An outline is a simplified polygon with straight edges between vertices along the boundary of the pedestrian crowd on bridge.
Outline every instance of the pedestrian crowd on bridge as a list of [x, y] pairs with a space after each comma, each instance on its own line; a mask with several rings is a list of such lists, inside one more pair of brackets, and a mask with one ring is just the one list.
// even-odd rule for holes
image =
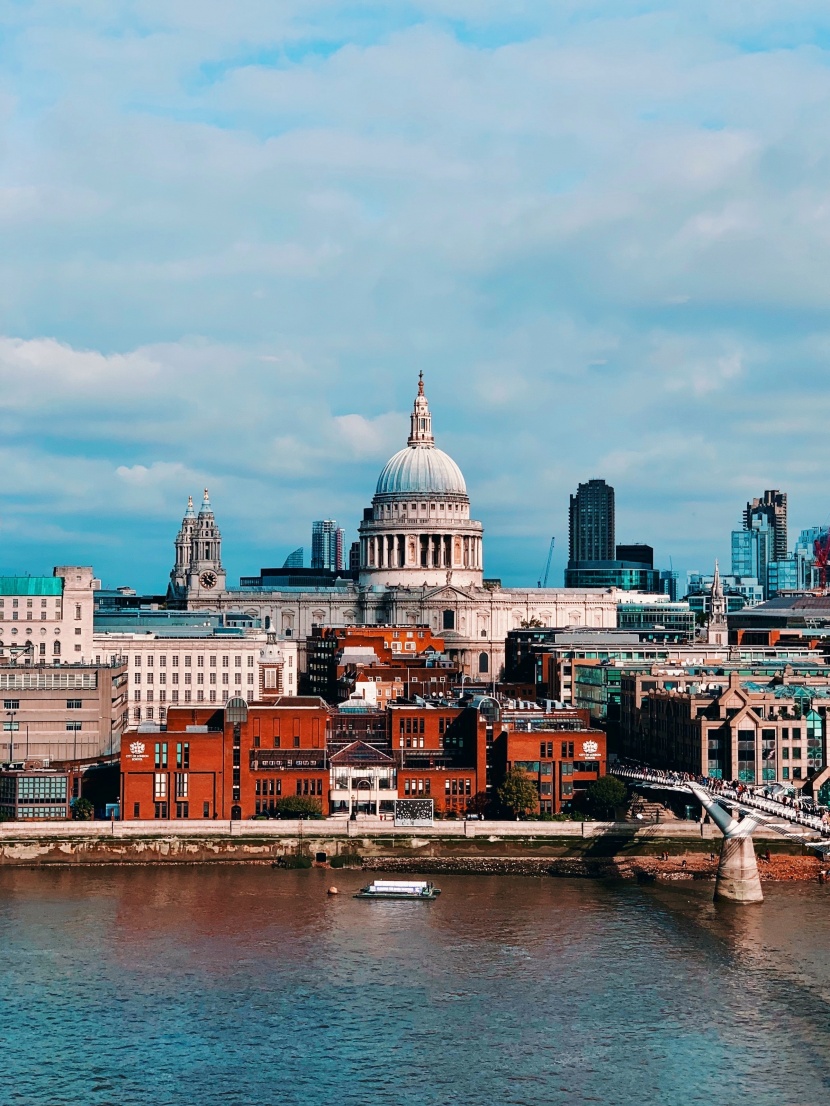
[[[830, 811], [811, 801], [789, 796], [776, 796], [770, 787], [752, 789], [739, 780], [725, 781], [719, 778], [700, 775], [681, 771], [657, 769], [650, 766], [628, 762], [615, 770], [616, 774], [679, 789], [691, 783], [697, 784], [714, 796], [733, 800], [813, 830], [823, 837], [830, 837]], [[806, 802], [811, 802], [812, 812], [806, 806]]]

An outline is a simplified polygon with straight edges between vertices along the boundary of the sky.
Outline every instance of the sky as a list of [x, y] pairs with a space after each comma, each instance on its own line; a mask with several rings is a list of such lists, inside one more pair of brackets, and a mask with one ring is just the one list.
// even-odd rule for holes
[[0, 0], [0, 573], [49, 572], [54, 564], [91, 563], [106, 585], [164, 590], [187, 497], [209, 486], [230, 583], [309, 545], [312, 519], [336, 518], [352, 540], [385, 460], [404, 444], [419, 371], [423, 369], [437, 440], [465, 472], [474, 517], [485, 523], [485, 572], [511, 585], [536, 584], [556, 536], [551, 582], [560, 586], [567, 552], [567, 498], [580, 481], [602, 476], [616, 487], [618, 542], [650, 542], [662, 568], [709, 570], [715, 557], [728, 564], [730, 538], [747, 500], [774, 486], [789, 493], [790, 531], [830, 522], [827, 434], [830, 408], [830, 5], [806, 0], [538, 0], [418, 0], [378, 3], [289, 0]]

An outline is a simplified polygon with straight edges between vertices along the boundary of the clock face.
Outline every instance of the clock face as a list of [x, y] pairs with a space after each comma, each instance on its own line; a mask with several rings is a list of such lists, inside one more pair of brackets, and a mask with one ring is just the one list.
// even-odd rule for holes
[[214, 572], [206, 571], [200, 575], [200, 583], [203, 588], [207, 589], [211, 589], [217, 584], [217, 578]]

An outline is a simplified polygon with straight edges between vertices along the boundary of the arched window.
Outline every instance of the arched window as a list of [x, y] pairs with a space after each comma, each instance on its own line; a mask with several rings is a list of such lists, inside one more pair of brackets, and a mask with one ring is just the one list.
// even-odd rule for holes
[[53, 648], [53, 652], [55, 656], [59, 656], [61, 653], [61, 645], [60, 641], [55, 640]]
[[455, 629], [455, 612], [450, 609], [443, 610], [443, 630], [451, 630]]
[[479, 654], [479, 673], [484, 674], [489, 673], [489, 656], [485, 651]]

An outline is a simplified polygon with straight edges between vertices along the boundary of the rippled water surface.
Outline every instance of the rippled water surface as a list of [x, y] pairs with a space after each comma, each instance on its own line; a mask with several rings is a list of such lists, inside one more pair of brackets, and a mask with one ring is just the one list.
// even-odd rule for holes
[[[754, 1106], [818, 1105], [830, 1090], [830, 964], [828, 953], [830, 891], [812, 884], [771, 887], [761, 907], [716, 907], [710, 902], [711, 884], [653, 887], [508, 877], [442, 877], [443, 896], [436, 903], [374, 903], [355, 900], [347, 893], [366, 881], [360, 874], [205, 868], [0, 871], [2, 1101], [10, 1104], [157, 1106], [371, 1104], [492, 1106], [595, 1103], [676, 1105], [745, 1102]], [[342, 893], [334, 899], [324, 893], [334, 877]]]

